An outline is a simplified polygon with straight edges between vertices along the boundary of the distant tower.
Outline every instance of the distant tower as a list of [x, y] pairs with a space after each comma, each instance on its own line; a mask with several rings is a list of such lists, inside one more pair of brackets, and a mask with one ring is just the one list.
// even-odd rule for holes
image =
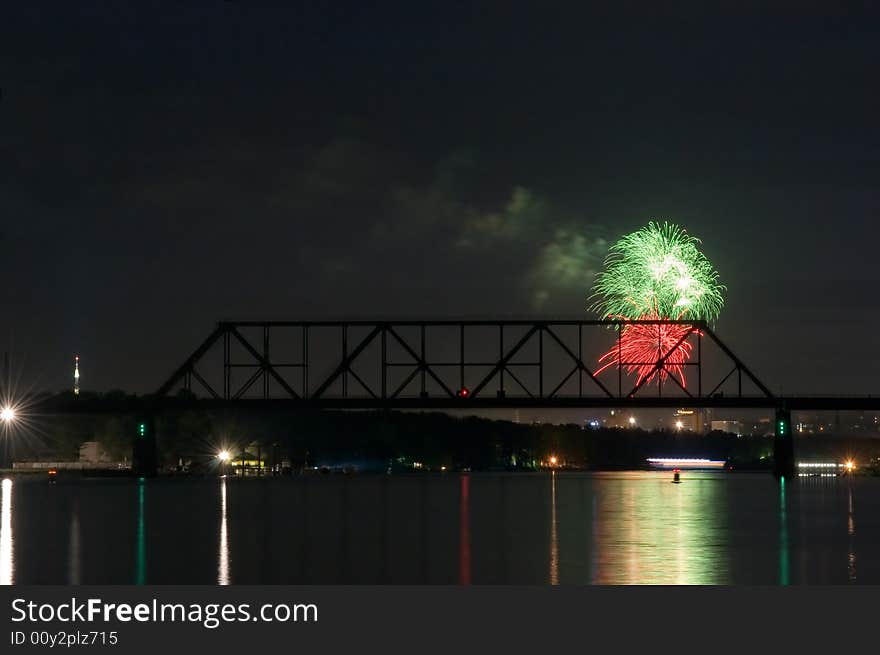
[[80, 376], [78, 364], [79, 362], [79, 357], [78, 354], [75, 358], [74, 383], [74, 387], [73, 390], [75, 395], [79, 395], [80, 390], [79, 381]]

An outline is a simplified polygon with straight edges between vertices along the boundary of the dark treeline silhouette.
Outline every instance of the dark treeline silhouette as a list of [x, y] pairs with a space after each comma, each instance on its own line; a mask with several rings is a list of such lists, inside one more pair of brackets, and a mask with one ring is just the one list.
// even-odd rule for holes
[[[406, 469], [417, 463], [424, 469], [470, 469], [474, 470], [533, 469], [553, 456], [563, 466], [588, 469], [643, 468], [648, 457], [688, 456], [727, 460], [736, 469], [770, 469], [774, 442], [769, 436], [738, 436], [718, 431], [703, 435], [688, 432], [601, 428], [588, 430], [577, 425], [523, 424], [475, 417], [457, 418], [441, 413], [383, 411], [329, 411], [270, 413], [224, 410], [199, 411], [185, 410], [163, 412], [156, 421], [160, 465], [166, 469], [182, 468], [203, 469], [224, 448], [234, 454], [259, 454], [268, 466], [286, 464], [295, 471], [307, 466], [349, 466], [363, 470], [386, 470], [389, 465]], [[39, 418], [37, 429], [12, 443], [14, 460], [76, 460], [82, 442], [98, 441], [111, 461], [130, 460], [139, 417], [122, 415], [49, 415]], [[880, 455], [880, 439], [825, 436], [812, 436], [796, 439], [797, 458], [840, 460], [851, 457], [866, 463]]]

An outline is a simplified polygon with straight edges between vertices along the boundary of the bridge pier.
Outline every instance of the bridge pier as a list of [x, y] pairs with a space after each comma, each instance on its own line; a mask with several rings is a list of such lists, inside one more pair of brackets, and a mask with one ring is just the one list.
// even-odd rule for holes
[[782, 406], [776, 409], [775, 433], [774, 438], [774, 475], [778, 478], [792, 478], [795, 473], [795, 461], [791, 423], [791, 411], [786, 407]]
[[158, 474], [158, 457], [155, 430], [156, 420], [154, 415], [138, 417], [135, 427], [135, 434], [133, 443], [132, 462], [132, 472], [139, 477], [152, 477]]

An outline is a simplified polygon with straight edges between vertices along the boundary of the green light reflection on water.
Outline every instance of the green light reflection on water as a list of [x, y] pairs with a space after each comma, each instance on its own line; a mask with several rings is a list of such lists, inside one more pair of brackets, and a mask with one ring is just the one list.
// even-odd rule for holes
[[682, 476], [682, 484], [672, 484], [669, 475], [650, 472], [608, 474], [597, 487], [598, 500], [593, 518], [594, 560], [591, 567], [593, 584], [673, 584], [696, 585], [725, 584], [729, 582], [729, 565], [725, 547], [729, 534], [726, 511], [728, 484], [723, 475], [693, 471]]
[[142, 477], [138, 479], [138, 513], [136, 542], [135, 585], [144, 585], [146, 577], [146, 542], [145, 519], [145, 479]]
[[784, 476], [781, 476], [779, 482], [780, 512], [780, 524], [779, 545], [780, 549], [779, 558], [779, 584], [785, 586], [789, 585], [789, 557], [788, 530], [786, 494], [786, 481]]

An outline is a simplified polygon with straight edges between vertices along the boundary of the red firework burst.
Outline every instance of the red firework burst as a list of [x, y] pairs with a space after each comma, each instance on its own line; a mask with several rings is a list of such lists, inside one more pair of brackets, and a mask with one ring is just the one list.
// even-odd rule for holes
[[[652, 324], [635, 324], [625, 324], [621, 329], [620, 342], [599, 358], [599, 363], [603, 365], [597, 370], [597, 374], [614, 365], [620, 366], [629, 374], [637, 373], [636, 385], [650, 382], [656, 377], [660, 383], [672, 375], [685, 387], [684, 365], [690, 357], [692, 345], [686, 337], [690, 332], [699, 333], [689, 325], [664, 323]], [[639, 320], [661, 320], [657, 313], [642, 316]], [[669, 353], [661, 367], [657, 368], [657, 362]]]

